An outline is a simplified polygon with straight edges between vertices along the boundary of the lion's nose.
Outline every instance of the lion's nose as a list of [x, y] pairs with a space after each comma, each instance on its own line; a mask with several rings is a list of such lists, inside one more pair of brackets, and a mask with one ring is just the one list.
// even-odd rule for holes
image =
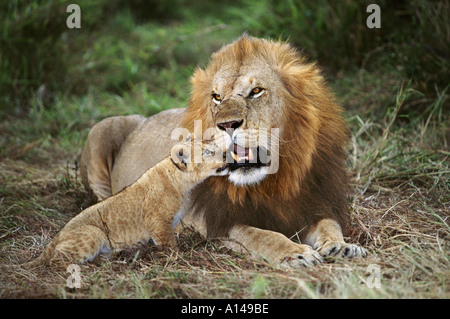
[[242, 125], [243, 121], [244, 120], [231, 120], [233, 121], [222, 122], [217, 124], [219, 128], [220, 129], [226, 131], [226, 130], [231, 128], [232, 129], [236, 129]]

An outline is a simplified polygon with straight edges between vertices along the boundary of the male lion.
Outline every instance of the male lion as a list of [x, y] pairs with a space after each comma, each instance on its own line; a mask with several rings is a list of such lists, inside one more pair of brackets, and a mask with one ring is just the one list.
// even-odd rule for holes
[[[309, 63], [289, 44], [244, 36], [213, 54], [211, 63], [204, 69], [197, 69], [192, 78], [192, 96], [186, 109], [172, 109], [147, 118], [135, 115], [131, 116], [107, 118], [94, 126], [89, 135], [81, 160], [81, 170], [84, 183], [99, 199], [104, 199], [136, 181], [146, 170], [168, 154], [174, 142], [171, 138], [172, 131], [180, 126], [194, 132], [194, 121], [201, 120], [201, 132], [197, 127], [197, 134], [202, 134], [208, 127], [229, 134], [233, 142], [229, 150], [234, 160], [229, 164], [230, 176], [210, 177], [193, 190], [180, 215], [185, 214], [183, 221], [210, 238], [222, 237], [229, 246], [276, 263], [307, 266], [322, 262], [322, 257], [333, 255], [352, 257], [365, 255], [364, 250], [356, 245], [345, 243], [343, 237], [348, 221], [348, 204], [346, 198], [348, 179], [345, 163], [348, 132], [339, 107], [314, 63]], [[278, 128], [278, 150], [272, 147], [277, 140], [269, 133]], [[261, 160], [263, 152], [272, 158], [269, 162]], [[291, 238], [302, 242], [296, 244]]]

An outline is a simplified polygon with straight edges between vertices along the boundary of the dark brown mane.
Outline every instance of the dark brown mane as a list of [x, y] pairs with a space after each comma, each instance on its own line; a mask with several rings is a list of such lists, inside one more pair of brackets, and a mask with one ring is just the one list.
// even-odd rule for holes
[[285, 43], [267, 41], [244, 36], [215, 54], [211, 63], [205, 71], [198, 69], [193, 77], [193, 92], [184, 123], [185, 127], [193, 130], [193, 120], [203, 119], [203, 129], [215, 126], [209, 111], [211, 79], [219, 65], [233, 59], [245, 59], [246, 55], [254, 54], [270, 63], [277, 72], [285, 87], [284, 97], [285, 113], [283, 114], [285, 126], [281, 137], [279, 167], [278, 172], [269, 176], [256, 186], [238, 187], [228, 181], [226, 177], [212, 177], [197, 187], [192, 193], [192, 205], [196, 212], [204, 215], [209, 237], [224, 237], [235, 224], [242, 224], [277, 231], [291, 237], [298, 232], [300, 239], [305, 235], [308, 227], [323, 218], [330, 217], [338, 221], [343, 229], [347, 226], [348, 206], [346, 197], [348, 180], [345, 164], [346, 153], [345, 149], [348, 139], [347, 129], [341, 114], [342, 110], [335, 102], [315, 64], [307, 64], [297, 51]]

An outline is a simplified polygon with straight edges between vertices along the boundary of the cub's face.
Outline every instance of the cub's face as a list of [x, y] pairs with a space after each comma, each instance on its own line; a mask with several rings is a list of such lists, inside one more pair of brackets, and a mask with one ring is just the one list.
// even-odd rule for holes
[[219, 136], [212, 140], [204, 141], [194, 139], [190, 135], [187, 140], [174, 146], [172, 149], [171, 154], [172, 161], [178, 169], [191, 175], [192, 178], [200, 180], [210, 176], [222, 176], [228, 174], [229, 170], [228, 164], [226, 162], [226, 151], [231, 143], [227, 136], [219, 134]]

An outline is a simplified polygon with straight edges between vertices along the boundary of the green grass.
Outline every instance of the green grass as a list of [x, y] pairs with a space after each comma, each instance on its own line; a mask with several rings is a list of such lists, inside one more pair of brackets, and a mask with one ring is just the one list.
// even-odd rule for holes
[[[180, 252], [176, 253], [151, 247], [135, 247], [106, 260], [81, 266], [82, 288], [71, 289], [64, 286], [69, 273], [45, 269], [0, 274], [0, 298], [320, 298], [447, 298], [450, 275], [449, 244], [450, 192], [448, 86], [449, 1], [379, 2], [382, 9], [382, 29], [373, 31], [365, 27], [365, 2], [298, 1], [234, 1], [221, 4], [179, 0], [163, 1], [79, 1], [82, 11], [82, 30], [68, 30], [65, 26], [65, 1], [27, 1], [15, 0], [0, 4], [0, 15], [3, 25], [0, 38], [0, 263], [19, 263], [32, 259], [70, 218], [92, 203], [81, 184], [77, 157], [91, 126], [105, 117], [138, 113], [147, 116], [168, 108], [185, 106], [190, 94], [190, 76], [197, 66], [205, 66], [212, 52], [247, 31], [256, 36], [288, 39], [312, 59], [318, 59], [340, 102], [344, 106], [352, 135], [348, 162], [352, 175], [351, 207], [353, 228], [348, 240], [362, 244], [370, 255], [366, 259], [354, 260], [329, 259], [325, 264], [309, 269], [281, 269], [230, 251], [217, 240], [208, 241], [188, 228], [179, 237]], [[380, 288], [368, 287], [373, 265], [380, 269]]]

